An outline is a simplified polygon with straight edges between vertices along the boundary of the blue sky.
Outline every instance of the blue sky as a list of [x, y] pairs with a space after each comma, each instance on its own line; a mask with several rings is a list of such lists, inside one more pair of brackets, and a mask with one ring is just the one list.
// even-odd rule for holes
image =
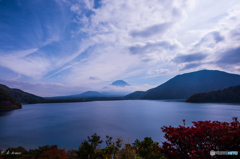
[[88, 90], [107, 91], [101, 89], [116, 80], [124, 80], [132, 86], [124, 88], [109, 87], [109, 91], [127, 91], [146, 90], [161, 84], [176, 75], [203, 69], [214, 69], [239, 74], [240, 70], [240, 4], [239, 0], [163, 0], [76, 0], [0, 0], [0, 83], [42, 96], [68, 95], [81, 93]]

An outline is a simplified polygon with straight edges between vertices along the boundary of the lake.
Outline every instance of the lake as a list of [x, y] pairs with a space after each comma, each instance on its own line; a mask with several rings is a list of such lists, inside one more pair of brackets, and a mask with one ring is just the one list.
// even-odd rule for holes
[[[98, 101], [90, 102], [68, 103], [34, 104], [25, 104], [22, 109], [10, 111], [0, 112], [0, 149], [5, 149], [9, 147], [13, 147], [22, 146], [27, 149], [35, 149], [39, 146], [56, 144], [59, 148], [76, 149], [80, 146], [81, 142], [96, 132], [100, 136], [103, 141], [105, 141], [105, 136], [108, 135], [115, 138], [120, 135], [124, 137], [124, 143], [131, 143], [138, 139], [141, 141], [146, 137], [152, 137], [153, 140], [160, 143], [165, 140], [164, 135], [160, 128], [163, 126], [174, 126], [183, 125], [182, 119], [186, 119], [186, 126], [193, 126], [192, 121], [197, 121], [214, 120], [232, 122], [232, 117], [236, 117], [240, 118], [240, 105], [230, 104], [201, 104], [185, 103], [180, 101], [162, 100], [124, 100], [120, 101]], [[104, 147], [105, 143], [101, 145]]]

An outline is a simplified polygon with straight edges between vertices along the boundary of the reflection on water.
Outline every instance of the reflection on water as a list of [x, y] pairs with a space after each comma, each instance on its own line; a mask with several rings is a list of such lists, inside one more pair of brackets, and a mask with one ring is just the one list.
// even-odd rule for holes
[[197, 121], [214, 120], [232, 122], [232, 117], [236, 117], [240, 118], [240, 105], [224, 104], [198, 104], [186, 103], [179, 100], [175, 101], [149, 100], [127, 100], [125, 101], [101, 101], [91, 102], [69, 103], [35, 104], [23, 105], [22, 109], [12, 111], [0, 112], [0, 149], [3, 148], [22, 146], [28, 149], [34, 149], [47, 144], [52, 145], [56, 144], [61, 148], [72, 149], [77, 149], [83, 140], [95, 133], [101, 136], [101, 140], [105, 140], [106, 135], [112, 136], [114, 138], [118, 135], [124, 136], [124, 140], [127, 144], [127, 136], [133, 142], [137, 139], [142, 140], [146, 137], [152, 137], [153, 140], [159, 142], [165, 141], [164, 134], [161, 130], [161, 127], [166, 126], [174, 126], [183, 125], [182, 119], [186, 120], [186, 126], [193, 126], [192, 121]]
[[12, 114], [14, 110], [9, 110], [7, 111], [0, 111], [0, 118], [3, 116], [8, 116]]

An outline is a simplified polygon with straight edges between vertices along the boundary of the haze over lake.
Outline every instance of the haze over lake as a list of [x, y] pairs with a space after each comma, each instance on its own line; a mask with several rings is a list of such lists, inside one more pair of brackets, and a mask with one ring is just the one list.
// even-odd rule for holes
[[[33, 104], [23, 105], [23, 109], [11, 111], [0, 112], [0, 148], [4, 148], [22, 146], [27, 149], [34, 149], [47, 144], [51, 145], [56, 144], [61, 148], [72, 149], [70, 148], [76, 149], [80, 146], [81, 142], [96, 132], [105, 142], [105, 136], [109, 135], [116, 138], [116, 135], [124, 137], [124, 142], [127, 143], [128, 141], [127, 137], [129, 137], [131, 143], [138, 139], [142, 141], [144, 137], [152, 137], [153, 140], [160, 143], [165, 140], [163, 136], [164, 136], [160, 128], [163, 126], [174, 126], [183, 125], [182, 119], [186, 119], [186, 126], [193, 126], [192, 121], [216, 120], [221, 121], [231, 122], [233, 117], [240, 117], [240, 109], [239, 105], [229, 104], [201, 104], [185, 103], [180, 101], [160, 100], [126, 100], [124, 101], [100, 101], [90, 102], [68, 103], [38, 104]], [[101, 147], [105, 147], [103, 143]]]

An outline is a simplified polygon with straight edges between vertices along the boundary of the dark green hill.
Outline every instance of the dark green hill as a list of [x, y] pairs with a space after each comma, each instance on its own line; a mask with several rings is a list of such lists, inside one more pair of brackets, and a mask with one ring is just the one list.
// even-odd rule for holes
[[0, 84], [0, 88], [2, 89], [14, 98], [15, 101], [19, 103], [26, 103], [30, 104], [35, 103], [39, 103], [45, 100], [44, 99], [44, 98], [28, 93], [23, 91], [19, 89], [12, 89], [4, 85]]
[[2, 89], [0, 87], [0, 101], [9, 101], [13, 103], [16, 103], [14, 99], [12, 98], [14, 97], [12, 97], [6, 92]]
[[202, 71], [198, 71], [175, 76], [175, 77], [171, 79], [165, 83], [155, 88], [148, 90], [142, 99], [186, 99], [188, 98], [192, 95], [197, 93], [201, 93], [213, 91], [222, 89], [233, 86], [240, 85], [240, 75], [232, 74], [220, 71], [214, 70], [200, 70]]
[[0, 87], [0, 111], [5, 110], [9, 110], [22, 108], [23, 107], [12, 98], [14, 97], [12, 97], [6, 92], [2, 89]]
[[238, 86], [226, 88], [222, 90], [215, 91], [204, 93], [200, 93], [192, 95], [191, 97], [186, 100], [186, 102], [201, 103], [211, 103], [215, 102], [220, 103], [240, 103], [240, 85], [238, 85]]

